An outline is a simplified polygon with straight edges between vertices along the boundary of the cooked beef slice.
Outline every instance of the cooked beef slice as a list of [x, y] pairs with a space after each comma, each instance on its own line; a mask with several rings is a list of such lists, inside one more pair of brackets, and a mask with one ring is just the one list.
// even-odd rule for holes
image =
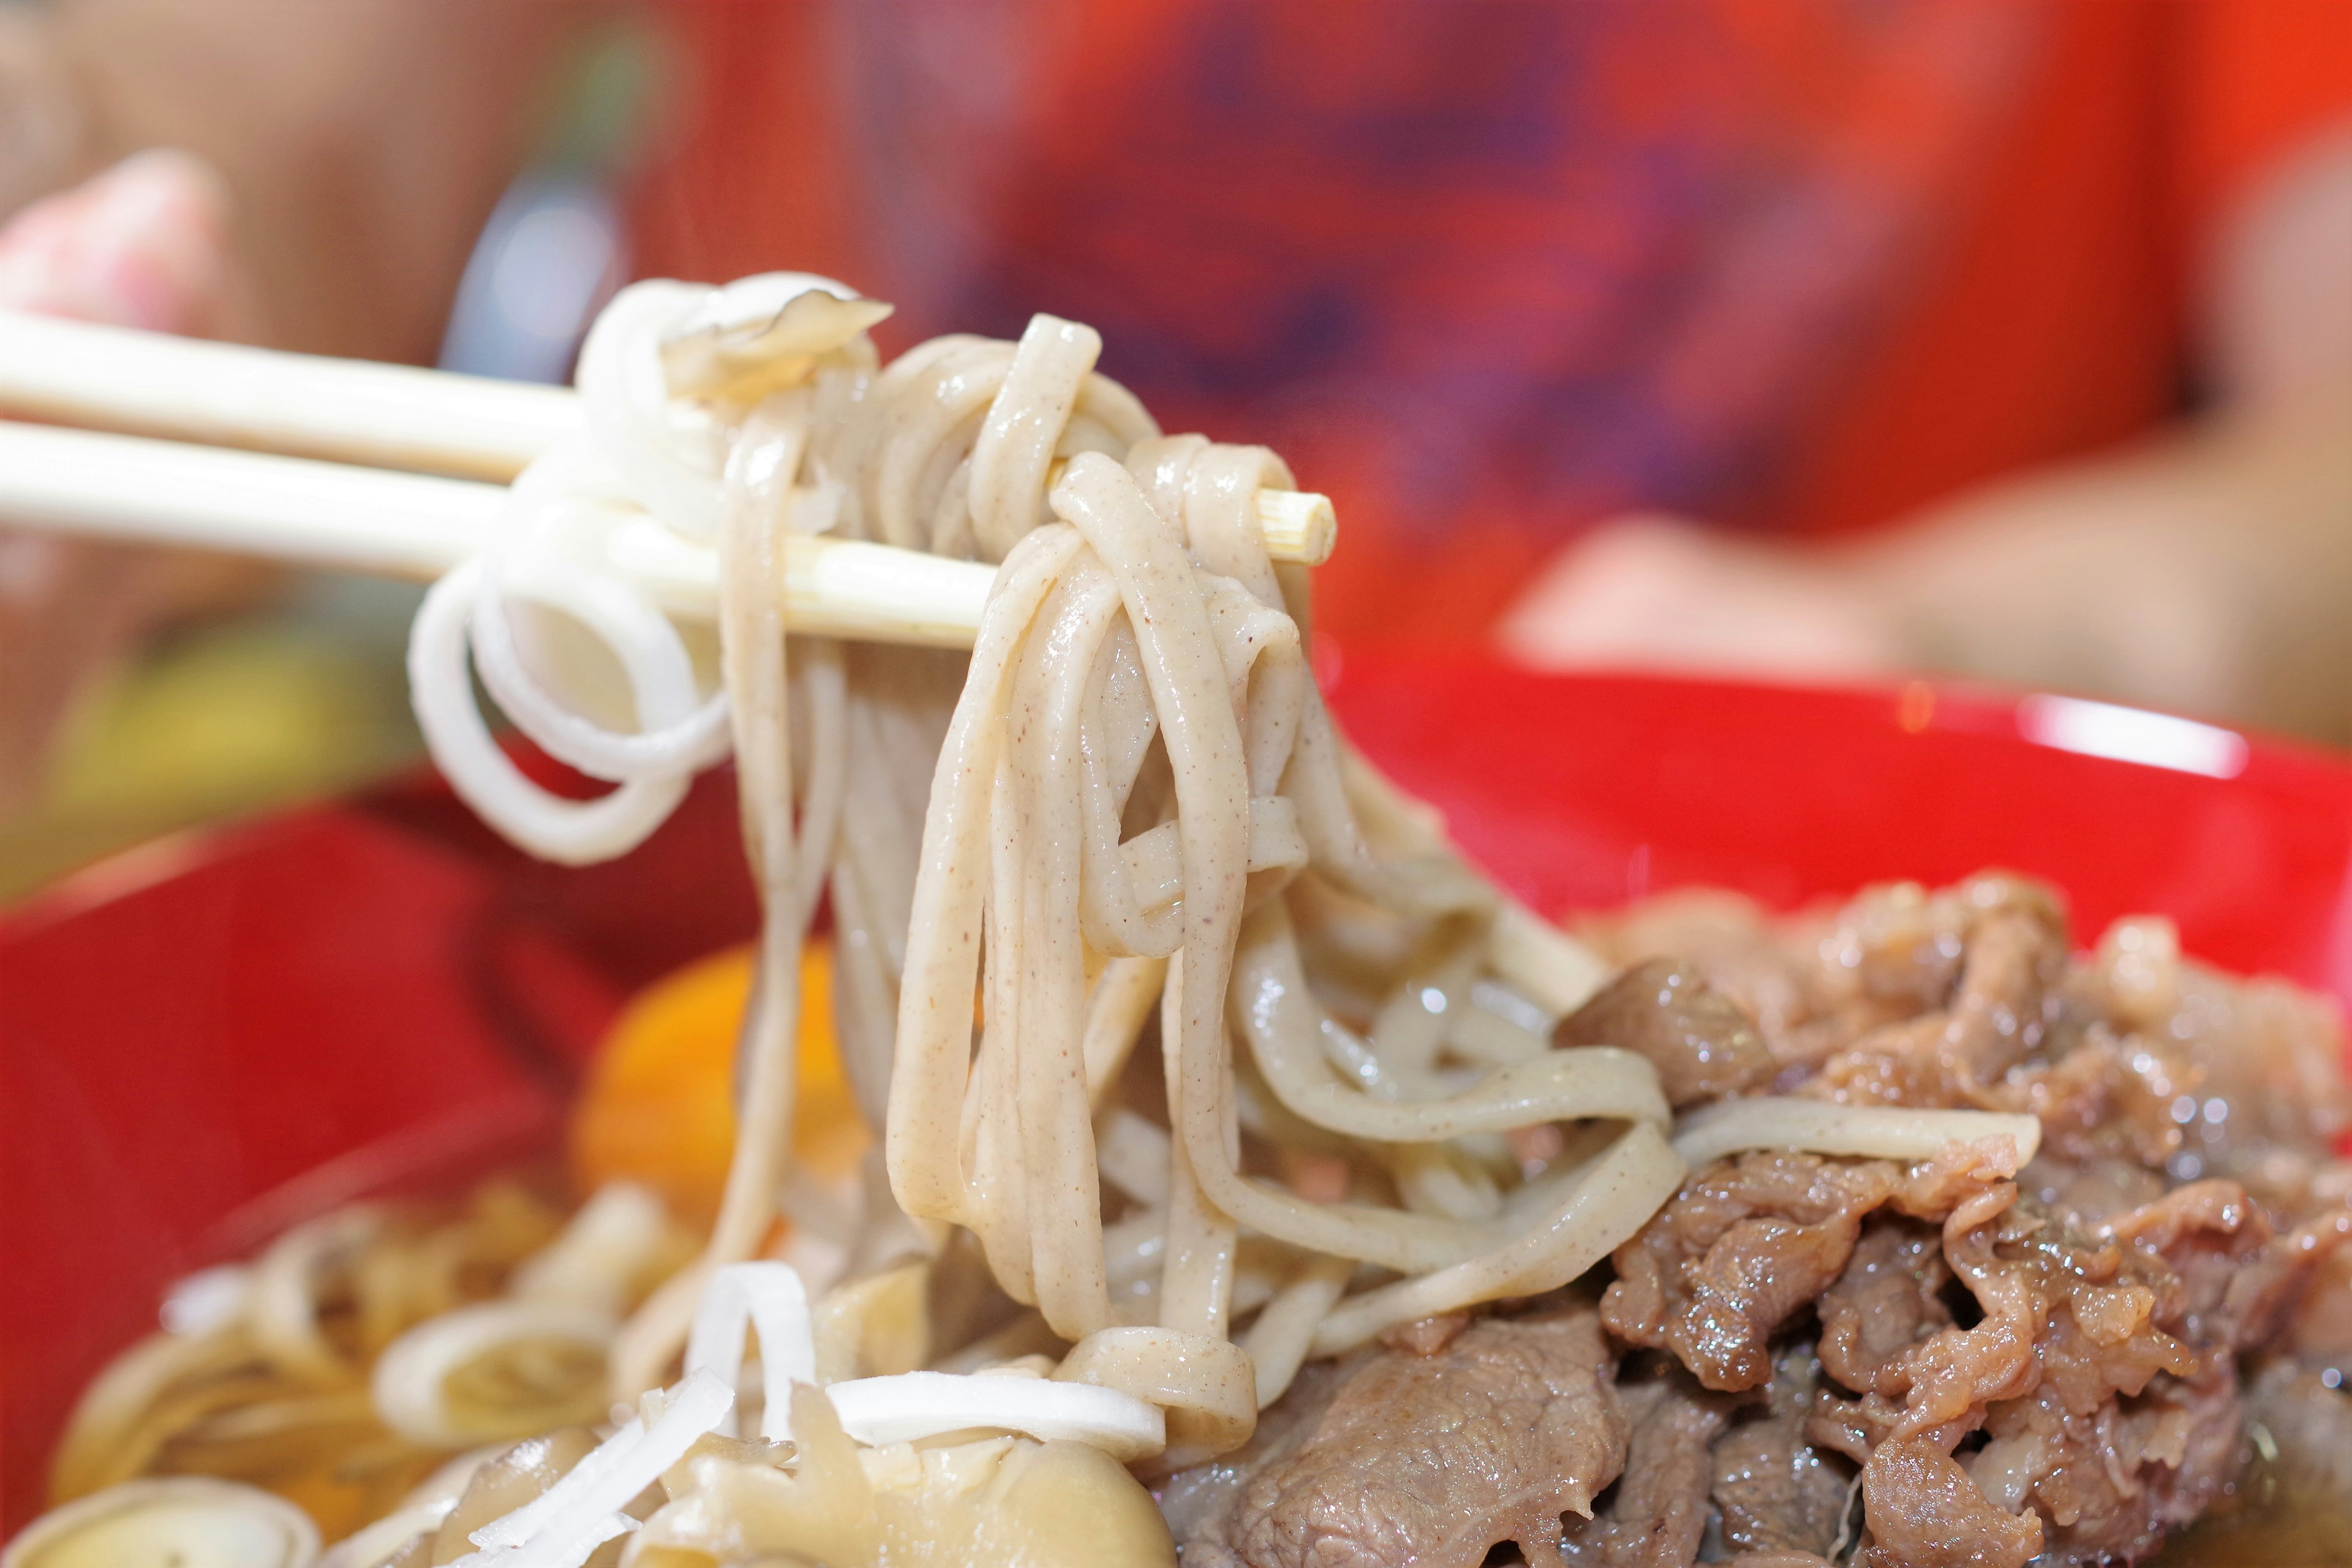
[[[2352, 1226], [2329, 1210], [2281, 1236], [2234, 1183], [2193, 1183], [2084, 1230], [2031, 1198], [2000, 1204], [1992, 1191], [1957, 1205], [1942, 1227], [1942, 1265], [1973, 1297], [1978, 1321], [1928, 1326], [1948, 1311], [1950, 1291], [1920, 1289], [1935, 1274], [1916, 1231], [1880, 1218], [1821, 1304], [1822, 1366], [1862, 1397], [1848, 1402], [1825, 1389], [1806, 1430], [1812, 1441], [1864, 1459], [1871, 1563], [1914, 1568], [1948, 1562], [1951, 1534], [1974, 1520], [1984, 1562], [2024, 1561], [2039, 1551], [2042, 1568], [2140, 1561], [2229, 1490], [2248, 1452], [2237, 1396], [2236, 1353], [2272, 1336], [2313, 1272]], [[1980, 1429], [1983, 1447], [1958, 1460], [1954, 1447]]]
[[1811, 1344], [1800, 1342], [1779, 1353], [1765, 1407], [1747, 1412], [1715, 1444], [1711, 1500], [1718, 1512], [1722, 1541], [1734, 1552], [1827, 1553], [1835, 1546], [1849, 1501], [1852, 1469], [1808, 1443], [1804, 1434], [1821, 1370]]
[[1810, 1089], [1846, 1101], [1927, 1106], [1969, 1106], [2043, 1041], [2047, 1026], [2046, 1001], [2063, 976], [2067, 952], [2065, 926], [2041, 889], [2015, 879], [1987, 876], [1928, 900], [1907, 963], [1891, 964], [1865, 943], [1854, 957], [1858, 985], [1881, 1000], [1931, 1000], [1925, 1010], [1870, 1031], [1824, 1063]]
[[2168, 1532], [2200, 1516], [2234, 1482], [2247, 1456], [2234, 1371], [2226, 1358], [2194, 1382], [2159, 1375], [2139, 1394], [2116, 1395], [2087, 1415], [2073, 1411], [2055, 1384], [2045, 1384], [2032, 1396], [1997, 1405], [1990, 1412], [1986, 1427], [1991, 1440], [1966, 1463], [1969, 1477], [1990, 1500], [2009, 1508], [2030, 1501], [2027, 1516], [2041, 1515], [2047, 1526], [2042, 1568], [2137, 1562], [2155, 1552]]
[[2042, 1522], [2034, 1514], [2012, 1515], [1994, 1504], [1955, 1460], [1927, 1436], [1889, 1440], [1879, 1447], [1863, 1474], [1867, 1531], [1862, 1562], [1869, 1568], [2023, 1568], [2042, 1551]]
[[1311, 1436], [1339, 1390], [1372, 1352], [1361, 1352], [1339, 1361], [1313, 1361], [1303, 1366], [1281, 1397], [1262, 1411], [1250, 1440], [1240, 1448], [1209, 1462], [1176, 1472], [1162, 1482], [1156, 1498], [1189, 1568], [1204, 1563], [1223, 1565], [1240, 1562], [1221, 1545], [1224, 1522], [1233, 1514], [1246, 1486], [1267, 1468], [1288, 1458]]
[[[1265, 1446], [1172, 1479], [1162, 1500], [1189, 1565], [1239, 1563], [1250, 1568], [1385, 1568], [1396, 1564], [1475, 1568], [1498, 1542], [1516, 1542], [1530, 1563], [1557, 1563], [1562, 1514], [1584, 1514], [1623, 1466], [1628, 1426], [1613, 1388], [1614, 1358], [1592, 1310], [1578, 1308], [1538, 1317], [1481, 1319], [1432, 1356], [1386, 1347], [1286, 1394], [1260, 1424], [1277, 1435]], [[1292, 1420], [1281, 1413], [1284, 1403], [1328, 1397], [1319, 1413]]]
[[1733, 1393], [1762, 1385], [1769, 1374], [1769, 1338], [1844, 1272], [1865, 1217], [1885, 1205], [1921, 1218], [1938, 1219], [2009, 1173], [1990, 1147], [1956, 1146], [1948, 1158], [1906, 1170], [1889, 1162], [1848, 1160], [1779, 1152], [1753, 1152], [1715, 1163], [1694, 1174], [1659, 1213], [1612, 1255], [1617, 1276], [1603, 1298], [1601, 1313], [1612, 1331], [1629, 1343], [1671, 1350], [1707, 1388]]
[[1668, 1102], [1678, 1108], [1759, 1088], [1775, 1077], [1776, 1062], [1757, 1028], [1734, 1002], [1707, 984], [1693, 964], [1660, 958], [1630, 968], [1557, 1026], [1553, 1044], [1559, 1047], [1612, 1046], [1640, 1053], [1654, 1066]]
[[1889, 1163], [1832, 1160], [1801, 1154], [1759, 1152], [1718, 1163], [1693, 1175], [1668, 1204], [1613, 1255], [1617, 1278], [1604, 1295], [1601, 1312], [1612, 1331], [1633, 1345], [1671, 1349], [1705, 1386], [1722, 1392], [1759, 1387], [1771, 1373], [1767, 1341], [1792, 1313], [1810, 1303], [1844, 1268], [1865, 1215], [1888, 1200], [1901, 1175]]
[[1694, 966], [1710, 987], [1727, 997], [1755, 1024], [1775, 1058], [1786, 1068], [1807, 1070], [1853, 1031], [1823, 1015], [1816, 981], [1821, 963], [1804, 943], [1790, 942], [1769, 912], [1744, 896], [1717, 889], [1682, 889], [1652, 899], [1586, 932], [1608, 957], [1629, 968], [1653, 959], [1673, 959]]
[[1706, 1531], [1713, 1466], [1710, 1447], [1727, 1425], [1729, 1402], [1698, 1388], [1679, 1368], [1669, 1368], [1650, 1381], [1621, 1384], [1619, 1392], [1632, 1427], [1624, 1468], [1609, 1500], [1590, 1518], [1570, 1520], [1559, 1549], [1575, 1568], [1685, 1568], [1693, 1563]]
[[1897, 1395], [1908, 1388], [1897, 1363], [1916, 1344], [1953, 1323], [1942, 1292], [1953, 1278], [1944, 1261], [1942, 1237], [1938, 1227], [1896, 1216], [1874, 1216], [1866, 1226], [1843, 1274], [1815, 1302], [1820, 1322], [1819, 1352], [1825, 1371], [1848, 1389]]

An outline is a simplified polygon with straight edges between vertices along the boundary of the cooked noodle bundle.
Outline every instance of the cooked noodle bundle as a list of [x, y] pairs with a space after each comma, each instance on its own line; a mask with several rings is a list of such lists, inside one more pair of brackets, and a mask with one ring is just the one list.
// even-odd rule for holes
[[[1140, 1496], [1117, 1462], [1168, 1472], [1236, 1449], [1302, 1368], [1405, 1323], [1567, 1285], [1643, 1229], [1698, 1159], [1757, 1146], [1921, 1157], [1950, 1141], [2004, 1136], [2030, 1157], [2032, 1119], [1769, 1100], [1728, 1102], [1691, 1120], [1679, 1142], [1652, 1061], [1610, 1043], [1557, 1047], [1553, 1026], [1597, 990], [1608, 966], [1489, 884], [1340, 737], [1310, 674], [1306, 570], [1269, 559], [1255, 502], [1292, 478], [1269, 450], [1163, 435], [1130, 394], [1095, 372], [1097, 334], [1041, 314], [1016, 343], [941, 337], [884, 364], [866, 333], [888, 310], [822, 279], [772, 274], [716, 290], [658, 281], [625, 290], [592, 331], [579, 367], [586, 428], [519, 478], [497, 547], [437, 584], [416, 619], [409, 665], [419, 719], [446, 776], [483, 816], [527, 850], [570, 864], [625, 853], [660, 826], [698, 769], [731, 752], [763, 927], [735, 1066], [739, 1134], [723, 1200], [699, 1256], [639, 1300], [664, 1221], [608, 1194], [487, 1297], [448, 1289], [345, 1350], [315, 1331], [316, 1260], [273, 1264], [191, 1371], [168, 1349], [95, 1391], [59, 1473], [135, 1474], [96, 1457], [105, 1443], [167, 1418], [168, 1394], [251, 1359], [334, 1396], [404, 1463], [552, 1426], [541, 1438], [431, 1481], [334, 1560], [577, 1564], [618, 1535], [705, 1560], [814, 1552], [845, 1563], [1013, 1541], [1018, 1493], [1039, 1518], [1083, 1498], [1124, 1519]], [[793, 532], [867, 540], [998, 566], [971, 654], [787, 637], [781, 560]], [[835, 1016], [847, 1080], [880, 1142], [826, 1278], [766, 1261], [789, 1194], [801, 945], [828, 897], [835, 931]], [[596, 565], [700, 552], [720, 585], [717, 657], [634, 584]], [[468, 659], [497, 702], [547, 752], [614, 789], [585, 802], [541, 789], [498, 748], [471, 693]], [[373, 1258], [381, 1221], [362, 1213], [299, 1236], [302, 1246]], [[631, 1405], [601, 1439], [583, 1432], [604, 1396]]]
[[[645, 283], [614, 301], [583, 353], [589, 436], [523, 476], [507, 547], [441, 584], [418, 624], [418, 708], [457, 787], [528, 847], [569, 859], [612, 854], [642, 837], [731, 732], [750, 855], [769, 918], [738, 1067], [744, 1133], [710, 1246], [621, 1336], [615, 1393], [657, 1384], [710, 1271], [757, 1253], [785, 1178], [798, 942], [825, 889], [840, 932], [837, 1017], [847, 1072], [869, 1121], [885, 1124], [888, 1186], [905, 1217], [969, 1230], [998, 1287], [1043, 1320], [1033, 1339], [1068, 1346], [1061, 1374], [1148, 1396], [1170, 1412], [1171, 1465], [1238, 1444], [1306, 1357], [1345, 1350], [1392, 1325], [1485, 1300], [1537, 1294], [1580, 1276], [1654, 1213], [1682, 1177], [1655, 1073], [1639, 1055], [1605, 1046], [1552, 1049], [1549, 1024], [1597, 984], [1601, 966], [1465, 867], [1432, 821], [1349, 751], [1308, 668], [1306, 572], [1273, 563], [1256, 528], [1255, 497], [1292, 480], [1272, 452], [1160, 434], [1134, 397], [1094, 371], [1100, 340], [1084, 326], [1039, 315], [1017, 344], [941, 337], [882, 365], [864, 331], [884, 310], [824, 280], [779, 274], [714, 290]], [[779, 607], [782, 537], [818, 530], [1000, 565], [971, 656], [786, 638]], [[683, 641], [654, 606], [575, 566], [587, 533], [656, 525], [718, 550], [724, 692], [701, 696]], [[637, 729], [600, 728], [543, 644], [534, 673], [511, 607], [520, 599], [560, 610], [608, 644]], [[620, 787], [590, 804], [546, 796], [494, 752], [461, 684], [466, 639], [490, 690], [551, 752]], [[869, 1227], [853, 1274], [941, 1243], [905, 1223]], [[1156, 1032], [1160, 1072], [1129, 1058]]]

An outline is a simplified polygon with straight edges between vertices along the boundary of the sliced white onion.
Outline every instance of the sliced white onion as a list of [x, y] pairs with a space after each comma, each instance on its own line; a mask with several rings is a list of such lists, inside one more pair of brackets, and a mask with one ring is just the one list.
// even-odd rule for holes
[[372, 1394], [379, 1417], [396, 1433], [430, 1447], [449, 1447], [480, 1441], [485, 1433], [458, 1424], [446, 1404], [446, 1382], [451, 1373], [488, 1352], [523, 1339], [568, 1340], [601, 1352], [607, 1349], [619, 1325], [611, 1314], [593, 1309], [547, 1301], [508, 1300], [468, 1306], [432, 1318], [394, 1340], [378, 1360], [372, 1378]]
[[650, 1428], [634, 1419], [584, 1458], [539, 1498], [470, 1534], [478, 1550], [456, 1560], [466, 1568], [578, 1568], [596, 1547], [636, 1525], [623, 1511], [636, 1496], [685, 1455], [697, 1440], [714, 1430], [733, 1406], [734, 1392], [708, 1373], [693, 1373], [673, 1389], [662, 1413]]
[[1725, 1100], [1693, 1111], [1679, 1121], [1672, 1143], [1687, 1164], [1696, 1167], [1744, 1150], [1785, 1149], [1822, 1154], [1914, 1161], [1932, 1158], [1948, 1144], [2000, 1136], [2014, 1141], [2019, 1166], [2031, 1160], [2038, 1149], [2042, 1128], [2036, 1116], [1958, 1110], [1943, 1110], [1852, 1105], [1790, 1097], [1759, 1097]]
[[258, 1348], [276, 1363], [327, 1382], [341, 1380], [355, 1370], [321, 1332], [318, 1321], [318, 1276], [372, 1243], [383, 1228], [384, 1214], [370, 1205], [352, 1205], [297, 1226], [281, 1235], [254, 1265], [252, 1288], [246, 1304], [246, 1320]]
[[1066, 1439], [1088, 1443], [1126, 1462], [1157, 1453], [1166, 1446], [1165, 1418], [1160, 1407], [1112, 1389], [1021, 1376], [974, 1376], [925, 1371], [841, 1382], [825, 1387], [845, 1430], [854, 1440], [871, 1445], [908, 1442], [968, 1428], [995, 1428], [1021, 1433], [1045, 1440]]
[[288, 1501], [253, 1487], [209, 1478], [173, 1478], [135, 1480], [92, 1494], [36, 1519], [0, 1554], [0, 1568], [310, 1568], [319, 1555], [320, 1531], [304, 1512]]
[[428, 592], [413, 622], [406, 664], [413, 707], [436, 764], [460, 796], [499, 833], [528, 852], [559, 864], [583, 865], [615, 858], [642, 843], [674, 810], [690, 782], [683, 774], [634, 780], [593, 801], [573, 801], [556, 796], [526, 778], [496, 743], [474, 700], [467, 659], [468, 631], [484, 569], [476, 560], [450, 571]]
[[605, 1184], [574, 1215], [557, 1239], [517, 1266], [508, 1293], [517, 1299], [565, 1302], [616, 1312], [625, 1304], [630, 1287], [658, 1257], [668, 1234], [667, 1213], [660, 1198], [649, 1189], [635, 1183], [615, 1182]]
[[689, 1337], [685, 1363], [689, 1373], [705, 1373], [731, 1389], [741, 1373], [747, 1325], [759, 1333], [764, 1401], [761, 1436], [772, 1442], [790, 1439], [789, 1405], [793, 1383], [816, 1383], [816, 1363], [813, 1319], [803, 1279], [793, 1268], [782, 1262], [756, 1261], [725, 1266], [715, 1272], [702, 1293]]
[[[468, 627], [476, 668], [492, 696], [523, 731], [550, 754], [593, 777], [616, 783], [698, 770], [724, 757], [729, 746], [729, 705], [723, 690], [698, 702], [690, 658], [676, 628], [652, 604], [625, 583], [546, 557], [497, 563], [485, 571]], [[629, 677], [640, 714], [677, 715], [634, 732], [611, 730], [568, 707], [539, 682], [522, 661], [508, 606], [509, 597], [561, 611], [589, 630], [613, 652]]]
[[575, 379], [581, 395], [590, 439], [632, 500], [677, 531], [702, 542], [717, 538], [722, 515], [719, 428], [707, 413], [672, 401], [661, 353], [662, 339], [717, 291], [706, 286], [648, 279], [622, 289], [600, 314], [583, 344]]

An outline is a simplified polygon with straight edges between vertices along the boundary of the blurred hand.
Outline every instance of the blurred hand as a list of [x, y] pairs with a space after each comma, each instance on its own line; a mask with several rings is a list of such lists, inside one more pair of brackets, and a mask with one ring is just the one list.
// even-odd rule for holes
[[[222, 183], [205, 163], [183, 153], [154, 150], [135, 155], [70, 190], [37, 201], [0, 227], [0, 306], [168, 331], [203, 334], [217, 324], [225, 299], [227, 203]], [[143, 628], [218, 578], [219, 564], [187, 555], [10, 531], [0, 533], [0, 812], [21, 803], [41, 777], [49, 742], [84, 679], [133, 642]]]
[[1893, 672], [1904, 663], [1895, 624], [1867, 584], [1829, 560], [1762, 546], [1663, 517], [1638, 516], [1606, 524], [1559, 552], [1503, 620], [1497, 637], [1508, 656], [1537, 668], [1654, 668], [1818, 681], [1869, 679]]

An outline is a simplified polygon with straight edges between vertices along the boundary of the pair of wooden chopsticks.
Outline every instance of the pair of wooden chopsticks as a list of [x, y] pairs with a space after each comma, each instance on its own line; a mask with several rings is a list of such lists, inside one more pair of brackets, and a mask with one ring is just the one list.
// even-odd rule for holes
[[[299, 355], [0, 310], [0, 412], [51, 424], [0, 423], [0, 521], [46, 530], [225, 550], [376, 574], [433, 578], [482, 551], [497, 529], [507, 480], [582, 421], [571, 391], [414, 368]], [[970, 647], [994, 569], [891, 547], [815, 536], [791, 536], [784, 553], [784, 617], [796, 631], [879, 641]], [[672, 613], [706, 618], [717, 613], [716, 556], [648, 519], [614, 534], [612, 563]], [[1329, 500], [1311, 492], [1263, 490], [1257, 510], [1276, 559], [1319, 565], [1337, 540]]]

